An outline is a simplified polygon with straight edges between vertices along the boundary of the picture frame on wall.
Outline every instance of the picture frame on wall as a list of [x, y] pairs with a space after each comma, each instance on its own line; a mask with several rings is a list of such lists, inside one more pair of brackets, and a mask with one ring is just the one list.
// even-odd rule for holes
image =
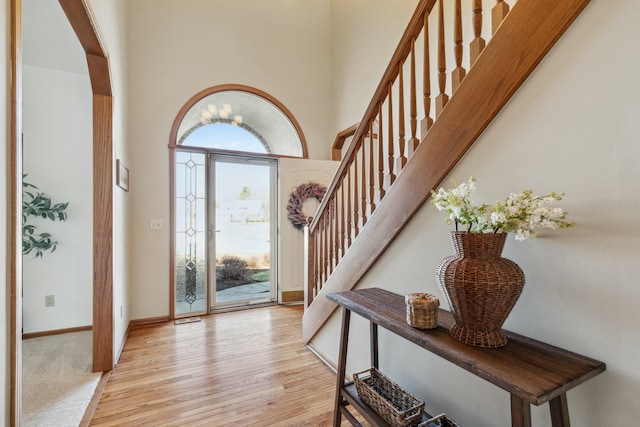
[[118, 186], [122, 189], [127, 192], [129, 191], [129, 172], [128, 168], [124, 165], [120, 159], [117, 159], [116, 164], [116, 182]]

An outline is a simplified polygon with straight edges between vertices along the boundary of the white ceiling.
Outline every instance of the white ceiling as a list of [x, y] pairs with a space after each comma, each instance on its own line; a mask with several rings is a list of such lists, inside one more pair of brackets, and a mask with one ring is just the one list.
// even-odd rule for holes
[[23, 63], [31, 65], [49, 68], [80, 74], [88, 74], [86, 58], [82, 48], [60, 5], [57, 0], [23, 0], [23, 20], [22, 24], [23, 34]]
[[[88, 75], [88, 70], [85, 54], [65, 14], [57, 0], [23, 0], [22, 7], [23, 20], [22, 25], [23, 55], [22, 59], [24, 64], [79, 74]], [[296, 155], [301, 150], [300, 139], [294, 126], [279, 109], [266, 100], [242, 91], [229, 91], [213, 94], [203, 100], [201, 108], [194, 108], [192, 114], [182, 121], [180, 136], [182, 136], [200, 125], [200, 111], [207, 106], [208, 102], [228, 103], [241, 110], [236, 113], [240, 113], [244, 118], [243, 126], [268, 143], [272, 153]]]

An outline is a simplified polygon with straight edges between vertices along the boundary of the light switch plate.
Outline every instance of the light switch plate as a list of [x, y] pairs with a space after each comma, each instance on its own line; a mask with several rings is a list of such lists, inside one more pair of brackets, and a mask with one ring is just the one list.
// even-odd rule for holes
[[163, 219], [159, 218], [161, 219], [155, 218], [157, 219], [151, 219], [150, 222], [150, 229], [153, 230], [162, 230], [163, 228]]
[[55, 295], [46, 295], [45, 298], [45, 307], [51, 307], [55, 306]]

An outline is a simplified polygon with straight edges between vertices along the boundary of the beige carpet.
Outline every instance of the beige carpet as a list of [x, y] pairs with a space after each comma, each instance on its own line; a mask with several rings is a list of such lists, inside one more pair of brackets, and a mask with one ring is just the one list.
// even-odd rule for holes
[[92, 331], [84, 331], [23, 340], [22, 413], [22, 426], [33, 426], [78, 427], [102, 373], [92, 373]]

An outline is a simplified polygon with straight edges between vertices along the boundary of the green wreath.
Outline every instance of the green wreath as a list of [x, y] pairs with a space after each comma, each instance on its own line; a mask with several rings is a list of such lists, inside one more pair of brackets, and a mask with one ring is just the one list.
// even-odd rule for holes
[[321, 203], [327, 188], [319, 184], [311, 182], [312, 183], [301, 184], [291, 193], [287, 207], [288, 212], [288, 218], [296, 229], [301, 229], [308, 224], [307, 217], [302, 212], [302, 207], [305, 200], [309, 198], [315, 198]]

